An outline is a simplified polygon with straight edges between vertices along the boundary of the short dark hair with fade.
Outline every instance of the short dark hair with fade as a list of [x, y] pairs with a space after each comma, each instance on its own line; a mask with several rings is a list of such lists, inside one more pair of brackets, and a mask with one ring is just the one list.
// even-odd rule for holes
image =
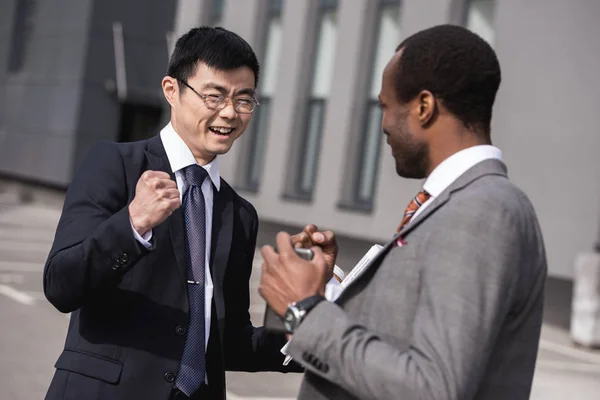
[[199, 63], [203, 63], [212, 68], [224, 71], [235, 69], [245, 66], [250, 68], [254, 72], [255, 78], [255, 88], [258, 83], [259, 77], [259, 63], [251, 46], [239, 35], [220, 27], [200, 27], [192, 29], [177, 40], [174, 50], [170, 58], [167, 75], [181, 82], [185, 82], [193, 76]]
[[398, 46], [397, 51], [402, 50], [402, 54], [396, 67], [395, 88], [399, 100], [406, 103], [412, 100], [423, 90], [429, 90], [454, 115], [469, 128], [489, 136], [493, 105], [501, 80], [500, 66], [496, 54], [490, 45], [479, 36], [463, 27], [452, 25], [439, 25], [419, 32], [409, 37]]

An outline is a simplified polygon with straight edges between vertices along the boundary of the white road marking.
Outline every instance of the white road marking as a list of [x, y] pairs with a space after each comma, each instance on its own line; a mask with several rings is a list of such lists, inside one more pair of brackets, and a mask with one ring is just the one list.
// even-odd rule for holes
[[0, 283], [0, 294], [4, 295], [20, 303], [27, 305], [32, 305], [36, 302], [34, 298], [28, 294], [17, 290], [9, 286]]
[[24, 280], [24, 279], [23, 275], [19, 274], [11, 273], [0, 273], [0, 284], [11, 284], [13, 283], [18, 284], [22, 284]]
[[576, 372], [580, 372], [595, 373], [600, 374], [600, 365], [581, 363], [573, 362], [551, 361], [545, 360], [541, 360], [536, 363], [536, 369], [539, 368], [546, 370], [554, 370]]
[[541, 338], [539, 345], [540, 348], [560, 354], [577, 359], [577, 360], [596, 364], [600, 364], [600, 355], [593, 354], [580, 350], [567, 346], [555, 343], [542, 339]]
[[0, 271], [23, 272], [42, 272], [44, 267], [44, 263], [24, 262], [0, 261]]

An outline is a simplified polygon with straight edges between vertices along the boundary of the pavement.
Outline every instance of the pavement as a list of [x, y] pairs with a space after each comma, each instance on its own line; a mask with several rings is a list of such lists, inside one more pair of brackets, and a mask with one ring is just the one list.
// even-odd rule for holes
[[[23, 203], [23, 197], [14, 192], [4, 190], [0, 183], [0, 322], [0, 400], [21, 400], [42, 399], [48, 386], [54, 370], [53, 365], [62, 350], [69, 316], [58, 312], [46, 300], [42, 291], [42, 270], [52, 242], [57, 222], [60, 215], [60, 201]], [[546, 324], [543, 329], [531, 400], [598, 400], [600, 396], [600, 352], [577, 348], [572, 345], [567, 332]], [[300, 374], [258, 373], [228, 373], [228, 400], [281, 400], [294, 399], [301, 379]], [[261, 325], [264, 303], [257, 293], [258, 280], [260, 276], [260, 258], [257, 254], [251, 286], [251, 315], [255, 325]]]

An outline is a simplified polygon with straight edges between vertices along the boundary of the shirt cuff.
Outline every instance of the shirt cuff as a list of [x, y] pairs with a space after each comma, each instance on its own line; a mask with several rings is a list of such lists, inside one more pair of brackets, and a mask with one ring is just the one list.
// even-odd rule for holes
[[152, 237], [152, 229], [147, 232], [142, 236], [138, 233], [134, 227], [132, 222], [130, 218], [130, 222], [133, 233], [136, 240], [143, 245], [146, 249], [151, 249], [152, 245], [150, 241]]
[[333, 272], [335, 276], [334, 275], [334, 279], [336, 276], [339, 277], [338, 283], [339, 282], [343, 281], [345, 277], [345, 273], [344, 272], [341, 268], [336, 265], [334, 265], [334, 270]]

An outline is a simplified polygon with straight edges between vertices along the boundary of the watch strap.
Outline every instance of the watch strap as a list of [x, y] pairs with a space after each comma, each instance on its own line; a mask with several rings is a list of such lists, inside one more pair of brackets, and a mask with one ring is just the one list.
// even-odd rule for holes
[[313, 308], [319, 303], [327, 299], [323, 296], [319, 295], [314, 295], [299, 301], [295, 303], [295, 306], [300, 310], [307, 312]]

